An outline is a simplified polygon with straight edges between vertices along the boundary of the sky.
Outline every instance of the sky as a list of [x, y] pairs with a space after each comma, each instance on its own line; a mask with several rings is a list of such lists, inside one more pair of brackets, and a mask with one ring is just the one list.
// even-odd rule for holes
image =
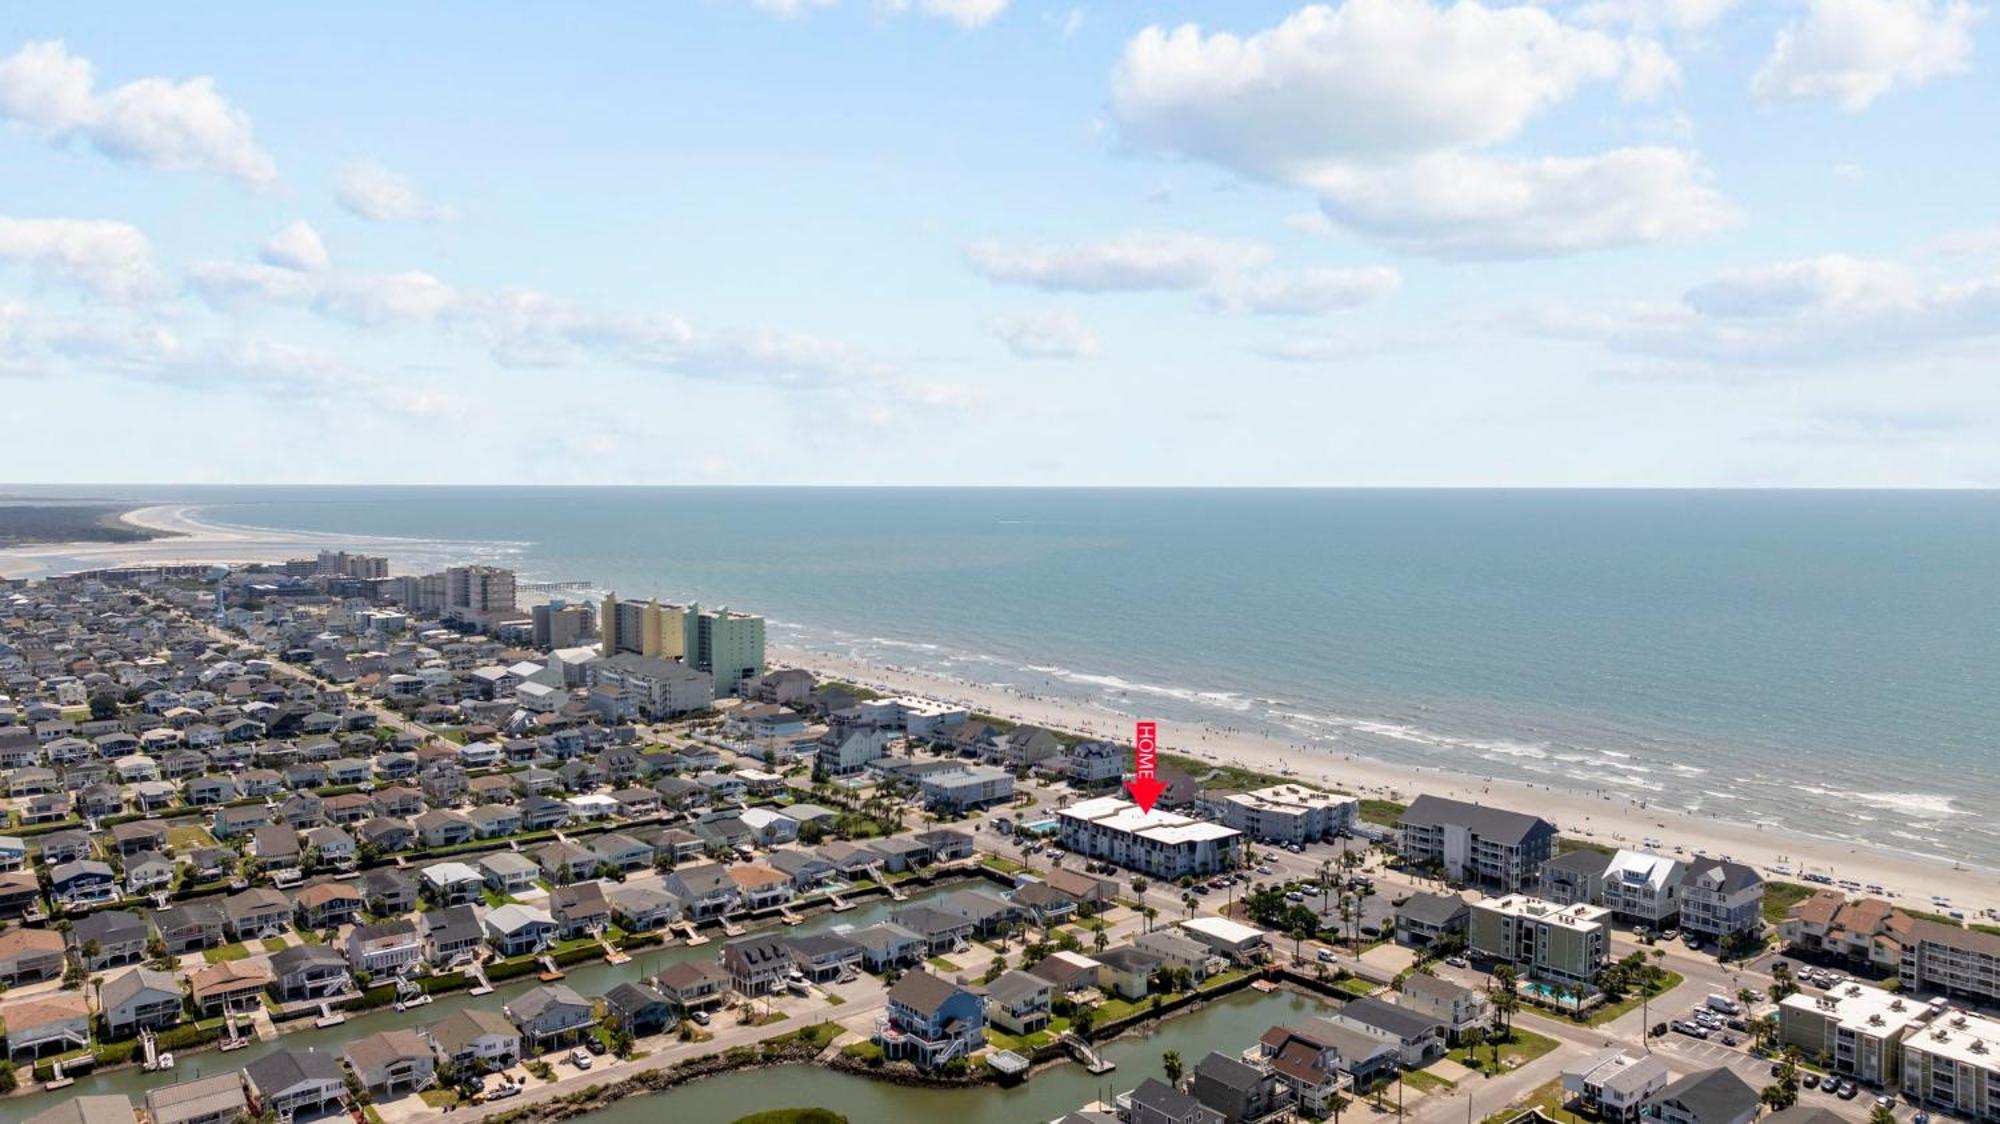
[[1034, 4], [1018, 0], [688, 0], [648, 4], [12, 5], [0, 21], [0, 481], [21, 482], [2000, 487], [2000, 86], [1993, 14], [1969, 0], [1521, 0]]

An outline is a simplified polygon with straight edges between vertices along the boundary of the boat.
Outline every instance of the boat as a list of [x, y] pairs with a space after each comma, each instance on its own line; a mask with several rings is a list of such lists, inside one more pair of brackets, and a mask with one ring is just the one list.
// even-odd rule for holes
[[158, 1054], [154, 1068], [161, 1071], [173, 1069], [175, 1062], [175, 1056], [170, 1052]]

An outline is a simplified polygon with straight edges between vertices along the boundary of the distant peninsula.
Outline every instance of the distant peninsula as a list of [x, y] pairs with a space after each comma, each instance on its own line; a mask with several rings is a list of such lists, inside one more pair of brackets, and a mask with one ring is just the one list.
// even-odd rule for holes
[[0, 547], [71, 542], [129, 543], [171, 537], [172, 533], [141, 527], [124, 520], [121, 516], [130, 506], [116, 503], [52, 501], [43, 500], [25, 501], [0, 497]]

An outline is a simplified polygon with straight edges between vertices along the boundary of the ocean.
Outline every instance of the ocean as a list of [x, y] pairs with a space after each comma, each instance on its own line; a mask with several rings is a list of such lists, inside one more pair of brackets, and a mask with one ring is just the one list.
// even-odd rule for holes
[[775, 643], [1087, 702], [1112, 713], [1265, 732], [1305, 747], [1583, 789], [1982, 866], [2000, 867], [2000, 493], [1973, 492], [202, 487], [62, 489], [65, 493], [195, 502], [210, 523], [406, 539], [394, 562], [487, 561], [515, 567], [527, 580], [581, 580], [626, 596], [700, 601], [764, 613]]

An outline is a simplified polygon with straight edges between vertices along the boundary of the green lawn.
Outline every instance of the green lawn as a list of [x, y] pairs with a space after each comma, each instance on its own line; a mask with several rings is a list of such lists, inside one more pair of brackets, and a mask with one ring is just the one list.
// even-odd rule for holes
[[203, 950], [203, 958], [208, 963], [213, 964], [244, 959], [251, 954], [243, 943], [235, 943], [215, 948]]
[[1498, 1044], [1498, 1059], [1495, 1063], [1495, 1048], [1492, 1043], [1482, 1044], [1476, 1052], [1462, 1046], [1451, 1050], [1447, 1055], [1453, 1061], [1491, 1077], [1518, 1067], [1549, 1053], [1557, 1046], [1556, 1040], [1525, 1029], [1517, 1025], [1512, 1028], [1509, 1039]]
[[981, 864], [1002, 874], [1015, 874], [1027, 869], [1024, 865], [999, 855], [987, 854], [981, 860]]
[[987, 1037], [989, 1043], [999, 1049], [1008, 1049], [1023, 1053], [1051, 1042], [1070, 1027], [1070, 1019], [1055, 1016], [1046, 1029], [1023, 1036], [1014, 1035], [988, 1028]]
[[945, 971], [958, 971], [957, 964], [942, 956], [932, 956], [927, 960], [931, 965]]
[[212, 835], [206, 827], [198, 823], [185, 823], [168, 827], [168, 845], [176, 851], [184, 853], [197, 848], [215, 846], [216, 842]]
[[1506, 1109], [1485, 1118], [1481, 1124], [1502, 1124], [1517, 1117], [1524, 1111], [1531, 1108], [1539, 1109], [1543, 1114], [1561, 1124], [1590, 1124], [1587, 1120], [1563, 1109], [1566, 1098], [1560, 1076], [1532, 1091], [1525, 1097]]
[[1372, 995], [1380, 986], [1359, 977], [1349, 976], [1336, 981], [1333, 986], [1342, 992], [1359, 997], [1366, 997]]
[[1455, 1083], [1424, 1070], [1413, 1070], [1403, 1073], [1403, 1081], [1412, 1088], [1424, 1093], [1452, 1090], [1456, 1088]]
[[289, 946], [288, 942], [281, 938], [264, 938], [261, 943], [265, 952], [274, 954], [282, 951]]
[[428, 1106], [434, 1109], [444, 1109], [457, 1105], [460, 1099], [459, 1094], [453, 1089], [428, 1089], [420, 1093], [420, 1099]]
[[1811, 887], [1796, 883], [1770, 880], [1765, 882], [1762, 903], [1762, 916], [1766, 922], [1775, 925], [1783, 921], [1791, 906], [1811, 896], [1816, 891]]
[[1358, 817], [1361, 821], [1384, 826], [1396, 826], [1408, 806], [1397, 802], [1379, 799], [1361, 799], [1359, 803]]
[[[1584, 1022], [1590, 1026], [1601, 1026], [1639, 1007], [1648, 998], [1640, 994], [1633, 994], [1615, 1003], [1609, 1003], [1590, 1010]], [[1663, 971], [1663, 984], [1651, 996], [1656, 999], [1678, 987], [1685, 981], [1680, 974], [1670, 971]]]

